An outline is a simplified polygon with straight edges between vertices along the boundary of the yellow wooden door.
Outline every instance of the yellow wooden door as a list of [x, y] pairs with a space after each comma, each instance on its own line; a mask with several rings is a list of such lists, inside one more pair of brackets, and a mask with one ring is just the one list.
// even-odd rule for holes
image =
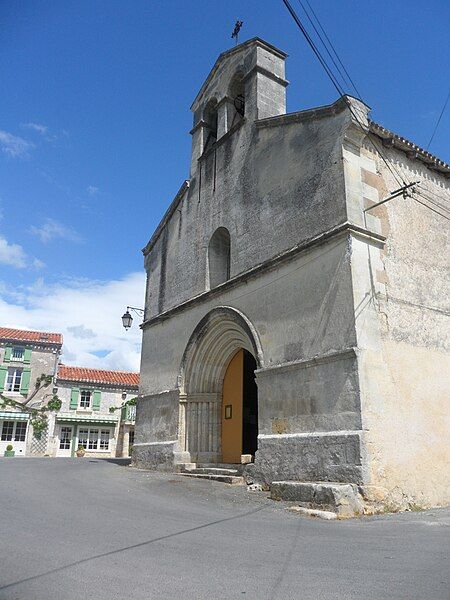
[[232, 359], [226, 371], [223, 384], [222, 407], [222, 461], [225, 463], [240, 463], [242, 451], [242, 435], [243, 393], [243, 380], [244, 350], [239, 350]]

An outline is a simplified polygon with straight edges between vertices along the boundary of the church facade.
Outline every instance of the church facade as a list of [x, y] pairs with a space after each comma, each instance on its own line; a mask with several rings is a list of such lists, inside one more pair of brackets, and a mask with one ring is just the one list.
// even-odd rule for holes
[[400, 507], [440, 505], [449, 501], [448, 390], [445, 326], [448, 313], [444, 283], [447, 221], [412, 198], [399, 196], [379, 206], [373, 206], [400, 187], [394, 176], [399, 170], [407, 182], [419, 181], [420, 188], [443, 205], [450, 200], [448, 165], [369, 119], [369, 107], [348, 95], [327, 106], [286, 114], [285, 53], [262, 40], [252, 39], [220, 55], [194, 101], [190, 177], [182, 185], [144, 251], [147, 280], [140, 387], [133, 455], [136, 466], [170, 471], [188, 463], [246, 463], [246, 478], [269, 485], [276, 480], [355, 483], [368, 501], [379, 501]]

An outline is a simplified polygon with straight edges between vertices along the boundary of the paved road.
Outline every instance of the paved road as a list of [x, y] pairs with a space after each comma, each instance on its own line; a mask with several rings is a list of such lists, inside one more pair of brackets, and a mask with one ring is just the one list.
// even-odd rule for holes
[[156, 599], [238, 599], [334, 600], [365, 599], [446, 600], [450, 598], [449, 570], [450, 510], [440, 510], [338, 522], [314, 520], [286, 512], [283, 504], [270, 501], [265, 495], [214, 483], [140, 471], [102, 460], [82, 459], [19, 459], [0, 459], [0, 600]]

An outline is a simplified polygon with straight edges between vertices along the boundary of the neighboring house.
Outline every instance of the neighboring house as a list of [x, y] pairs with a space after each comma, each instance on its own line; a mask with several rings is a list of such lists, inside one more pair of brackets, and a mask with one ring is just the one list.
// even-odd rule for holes
[[[378, 499], [387, 506], [439, 505], [450, 501], [448, 415], [448, 287], [448, 220], [436, 213], [448, 207], [450, 166], [419, 147], [370, 120], [367, 105], [347, 95], [330, 105], [286, 114], [285, 53], [256, 37], [221, 54], [194, 100], [190, 180], [184, 182], [144, 250], [147, 284], [142, 352], [140, 398], [137, 406], [134, 460], [137, 466], [171, 470], [185, 463], [255, 462], [246, 468], [248, 476], [267, 485], [275, 481], [340, 482], [358, 485], [367, 500]], [[399, 169], [405, 182], [419, 182], [429, 208], [401, 195], [377, 207], [371, 208], [400, 187], [392, 173]]]
[[[54, 385], [40, 389], [31, 400], [37, 378], [43, 374], [54, 377], [57, 367], [63, 341], [62, 334], [56, 333], [40, 332], [7, 328], [0, 327], [0, 391], [3, 395], [34, 407], [39, 405], [52, 395]], [[48, 430], [42, 433], [39, 439], [33, 436], [33, 432], [29, 422], [29, 413], [24, 409], [8, 407], [0, 407], [0, 456], [2, 456], [7, 445], [11, 444], [17, 456], [32, 455], [41, 455], [45, 453], [48, 441]]]
[[[63, 403], [60, 411], [54, 415], [53, 439], [48, 452], [53, 456], [73, 456], [78, 447], [82, 446], [86, 451], [86, 455], [100, 457], [128, 457], [134, 438], [135, 405], [127, 405], [120, 409], [123, 404], [137, 396], [139, 383], [139, 373], [112, 371], [70, 366], [59, 364], [57, 379], [57, 394]], [[115, 408], [114, 412], [109, 410]]]

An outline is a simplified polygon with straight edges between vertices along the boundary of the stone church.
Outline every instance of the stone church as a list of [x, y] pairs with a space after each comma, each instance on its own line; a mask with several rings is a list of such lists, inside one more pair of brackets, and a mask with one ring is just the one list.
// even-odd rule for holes
[[[144, 250], [147, 281], [141, 369], [140, 399], [137, 409], [134, 461], [137, 466], [172, 471], [188, 465], [243, 464], [246, 479], [270, 486], [275, 481], [353, 483], [366, 500], [397, 507], [442, 505], [450, 500], [448, 380], [448, 289], [446, 285], [448, 221], [440, 215], [450, 199], [449, 165], [369, 118], [370, 107], [348, 95], [326, 106], [286, 114], [285, 53], [257, 37], [221, 53], [193, 102], [192, 152], [189, 179], [183, 183]], [[431, 204], [420, 196], [400, 196], [375, 207], [399, 187], [396, 172], [407, 182], [414, 182], [437, 203]]]

